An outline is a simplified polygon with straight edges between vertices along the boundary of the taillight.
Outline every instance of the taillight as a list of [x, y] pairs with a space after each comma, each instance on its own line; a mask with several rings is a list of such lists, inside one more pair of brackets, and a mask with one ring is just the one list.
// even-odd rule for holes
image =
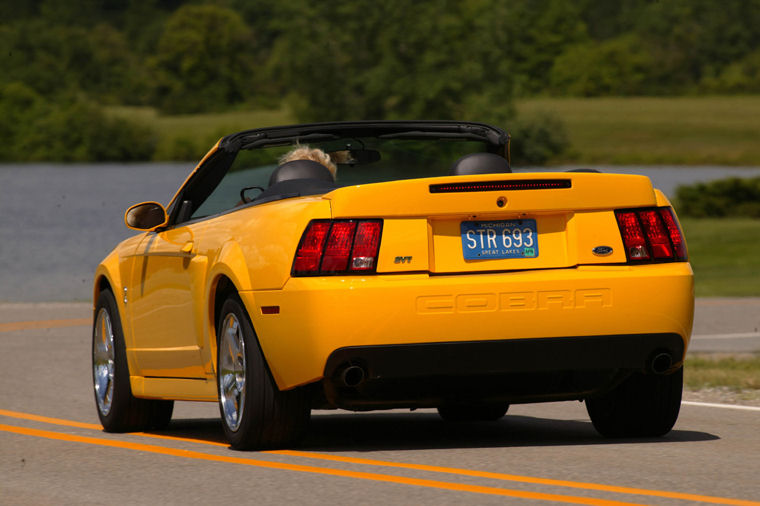
[[367, 271], [374, 270], [379, 247], [381, 224], [379, 221], [364, 221], [359, 223], [357, 230], [355, 242], [351, 258], [350, 270], [359, 271]]
[[658, 208], [651, 208], [615, 211], [616, 217], [624, 244], [627, 258], [629, 262], [636, 263], [650, 261], [683, 261], [687, 259], [686, 249], [684, 239], [671, 208], [666, 206]]
[[674, 253], [677, 260], [687, 260], [688, 256], [686, 247], [683, 235], [677, 222], [672, 208], [668, 207], [658, 209], [668, 231], [668, 233], [674, 248]]
[[639, 216], [642, 222], [646, 236], [649, 240], [654, 259], [673, 259], [673, 250], [671, 244], [661, 217], [657, 210], [639, 211]]
[[342, 272], [347, 270], [349, 259], [351, 252], [356, 224], [355, 222], [335, 222], [332, 226], [325, 248], [321, 265], [321, 271], [326, 272]]
[[324, 244], [328, 232], [330, 228], [330, 223], [321, 221], [319, 222], [312, 222], [305, 232], [298, 249], [294, 263], [294, 271], [307, 272], [318, 270], [323, 252]]
[[637, 217], [636, 212], [616, 212], [616, 216], [626, 251], [627, 258], [630, 260], [648, 260], [650, 256], [646, 245], [646, 241]]
[[382, 220], [313, 220], [308, 226], [302, 237], [294, 260], [293, 276], [328, 275], [367, 272], [375, 272], [382, 228]]

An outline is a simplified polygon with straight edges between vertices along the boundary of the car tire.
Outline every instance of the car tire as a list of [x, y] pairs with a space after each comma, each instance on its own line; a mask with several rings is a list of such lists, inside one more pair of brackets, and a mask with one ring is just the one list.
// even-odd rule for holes
[[602, 396], [586, 399], [587, 411], [596, 430], [605, 437], [659, 437], [669, 432], [676, 422], [680, 409], [683, 380], [683, 366], [674, 372], [666, 375], [635, 373], [612, 390]]
[[99, 418], [106, 432], [131, 432], [165, 428], [171, 420], [174, 402], [165, 400], [140, 399], [132, 395], [122, 327], [116, 301], [111, 290], [102, 290], [98, 296], [94, 317], [92, 339], [92, 369], [95, 400]]
[[505, 416], [509, 408], [509, 404], [490, 404], [458, 405], [446, 405], [438, 407], [438, 413], [446, 422], [494, 421], [498, 420]]
[[264, 359], [255, 333], [247, 313], [239, 297], [233, 296], [225, 301], [221, 309], [217, 332], [218, 340], [217, 383], [219, 395], [219, 405], [223, 428], [231, 447], [236, 450], [265, 449], [281, 448], [294, 444], [304, 433], [310, 417], [310, 400], [306, 388], [300, 388], [284, 391], [279, 390]]

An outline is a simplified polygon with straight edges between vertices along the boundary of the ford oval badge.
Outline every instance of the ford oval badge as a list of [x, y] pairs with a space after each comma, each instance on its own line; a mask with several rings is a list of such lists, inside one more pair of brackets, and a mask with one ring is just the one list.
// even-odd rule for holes
[[613, 253], [613, 248], [608, 246], [598, 246], [592, 249], [592, 251], [594, 255], [599, 256], [607, 256]]

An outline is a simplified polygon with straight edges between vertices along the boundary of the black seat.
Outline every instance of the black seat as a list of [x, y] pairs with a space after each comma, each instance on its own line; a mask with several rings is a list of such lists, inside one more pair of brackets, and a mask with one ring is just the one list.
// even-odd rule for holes
[[253, 201], [257, 203], [263, 203], [281, 199], [302, 196], [324, 194], [338, 187], [329, 169], [317, 162], [310, 160], [295, 160], [281, 165], [274, 171], [270, 177], [268, 189], [261, 193]]
[[451, 167], [449, 171], [449, 175], [470, 175], [500, 173], [508, 173], [512, 172], [507, 159], [496, 154], [483, 152], [484, 153], [475, 153], [466, 155], [457, 160]]
[[270, 187], [275, 184], [286, 180], [307, 179], [313, 179], [330, 182], [334, 181], [332, 174], [329, 169], [323, 165], [315, 161], [309, 160], [294, 160], [281, 165], [271, 174], [269, 182]]

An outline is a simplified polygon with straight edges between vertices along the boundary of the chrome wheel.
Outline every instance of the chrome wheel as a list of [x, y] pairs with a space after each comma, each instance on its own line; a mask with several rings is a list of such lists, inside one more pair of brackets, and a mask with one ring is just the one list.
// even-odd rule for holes
[[219, 351], [219, 388], [220, 402], [227, 427], [233, 432], [238, 430], [243, 415], [246, 391], [246, 365], [244, 336], [238, 318], [230, 312], [225, 318], [220, 336]]
[[104, 416], [110, 413], [112, 404], [114, 388], [114, 369], [115, 353], [113, 327], [109, 313], [105, 308], [101, 308], [97, 315], [94, 328], [93, 343], [93, 356], [94, 388], [99, 411]]

